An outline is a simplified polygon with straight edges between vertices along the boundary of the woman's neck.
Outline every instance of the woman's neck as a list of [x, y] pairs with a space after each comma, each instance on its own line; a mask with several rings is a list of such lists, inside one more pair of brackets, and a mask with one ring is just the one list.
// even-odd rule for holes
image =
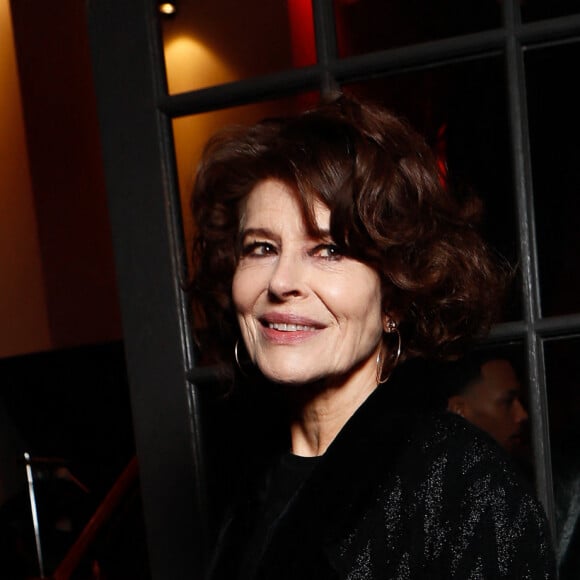
[[351, 377], [348, 381], [308, 390], [308, 396], [291, 397], [292, 412], [290, 418], [291, 450], [295, 455], [304, 456], [318, 456], [324, 454], [339, 432], [355, 412], [375, 389], [377, 385], [373, 377]]

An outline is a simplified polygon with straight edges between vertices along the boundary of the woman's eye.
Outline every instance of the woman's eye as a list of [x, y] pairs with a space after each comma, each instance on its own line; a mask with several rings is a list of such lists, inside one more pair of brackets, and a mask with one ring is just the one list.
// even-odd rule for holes
[[255, 241], [243, 245], [242, 250], [242, 256], [267, 256], [272, 255], [276, 253], [276, 249], [274, 245], [268, 242], [260, 241]]
[[330, 259], [338, 259], [342, 257], [342, 254], [339, 247], [334, 244], [320, 244], [314, 248], [313, 255], [323, 258]]

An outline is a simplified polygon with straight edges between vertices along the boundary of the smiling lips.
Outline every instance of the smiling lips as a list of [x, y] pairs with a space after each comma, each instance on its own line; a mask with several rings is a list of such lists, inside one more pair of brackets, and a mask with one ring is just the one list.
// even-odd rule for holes
[[280, 343], [297, 342], [312, 337], [325, 327], [321, 324], [309, 319], [299, 318], [295, 316], [272, 314], [260, 319], [261, 326], [264, 334], [268, 340]]

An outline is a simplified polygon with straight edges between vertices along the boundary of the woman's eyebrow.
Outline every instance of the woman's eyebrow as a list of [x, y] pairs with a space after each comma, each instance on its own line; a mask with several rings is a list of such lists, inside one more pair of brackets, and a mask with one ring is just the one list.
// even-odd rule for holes
[[[277, 239], [278, 237], [273, 231], [268, 228], [262, 227], [254, 228], [246, 228], [240, 231], [239, 239], [242, 240], [248, 237], [260, 237], [272, 239]], [[314, 240], [328, 241], [333, 239], [333, 238], [329, 229], [316, 230], [311, 237]]]
[[270, 229], [266, 228], [246, 228], [240, 232], [240, 238], [243, 239], [249, 236], [272, 238], [275, 237], [273, 233]]
[[273, 236], [272, 232], [267, 228], [245, 228], [240, 232], [240, 236], [244, 237], [247, 236]]

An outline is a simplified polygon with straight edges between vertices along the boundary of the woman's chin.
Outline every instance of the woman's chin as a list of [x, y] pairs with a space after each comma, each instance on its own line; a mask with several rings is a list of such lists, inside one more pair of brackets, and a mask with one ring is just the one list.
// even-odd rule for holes
[[316, 380], [303, 373], [270, 372], [266, 371], [261, 373], [270, 381], [282, 385], [301, 386], [316, 381]]
[[270, 381], [282, 385], [286, 385], [297, 386], [309, 384], [320, 381], [321, 377], [311, 372], [310, 373], [306, 367], [298, 368], [290, 366], [281, 366], [263, 365], [257, 364], [262, 374]]

